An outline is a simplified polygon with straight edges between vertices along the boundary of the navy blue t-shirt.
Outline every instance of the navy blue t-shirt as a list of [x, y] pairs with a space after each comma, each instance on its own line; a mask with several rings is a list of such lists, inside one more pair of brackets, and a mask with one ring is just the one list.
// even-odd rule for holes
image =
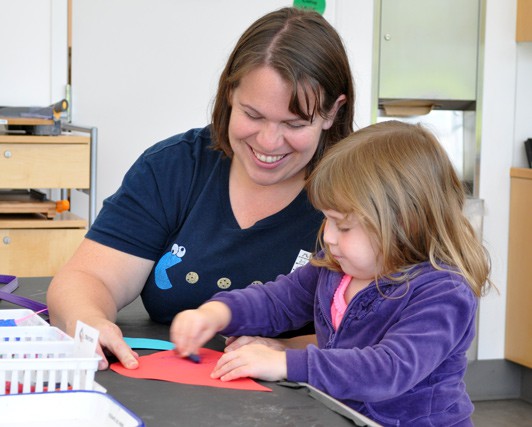
[[241, 229], [233, 214], [229, 198], [229, 172], [231, 160], [223, 157], [221, 152], [212, 150], [209, 127], [194, 129], [161, 142], [146, 150], [127, 173], [121, 186], [115, 194], [105, 200], [102, 210], [88, 233], [87, 238], [127, 253], [155, 261], [155, 265], [141, 294], [143, 302], [151, 318], [157, 322], [170, 323], [178, 312], [191, 308], [196, 308], [218, 291], [245, 287], [249, 284], [273, 280], [280, 274], [288, 274], [297, 266], [304, 263], [316, 247], [316, 238], [323, 216], [311, 206], [304, 191], [286, 208], [246, 229]]

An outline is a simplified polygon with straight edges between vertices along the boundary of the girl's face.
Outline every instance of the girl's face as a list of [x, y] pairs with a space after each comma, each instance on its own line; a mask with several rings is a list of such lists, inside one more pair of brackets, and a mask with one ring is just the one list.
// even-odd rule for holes
[[355, 215], [346, 216], [334, 210], [324, 210], [323, 212], [326, 218], [323, 240], [328, 246], [330, 252], [340, 265], [343, 272], [357, 279], [372, 280], [379, 275], [380, 269], [380, 257], [369, 235]]
[[[233, 172], [238, 171], [239, 177], [248, 176], [255, 184], [267, 186], [285, 182], [289, 180], [304, 181], [305, 168], [314, 155], [322, 132], [333, 124], [334, 115], [326, 120], [317, 114], [312, 123], [290, 112], [288, 107], [292, 91], [290, 86], [271, 67], [263, 66], [253, 70], [242, 79], [238, 87], [233, 91], [231, 101], [232, 109], [229, 126], [229, 141], [234, 154], [233, 159]], [[338, 104], [343, 103], [343, 98], [339, 98]], [[310, 99], [312, 108], [314, 100]]]

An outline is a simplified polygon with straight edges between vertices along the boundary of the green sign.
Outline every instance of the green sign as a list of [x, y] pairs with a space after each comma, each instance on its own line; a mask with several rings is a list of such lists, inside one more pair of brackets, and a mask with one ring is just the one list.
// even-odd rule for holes
[[321, 14], [323, 14], [325, 10], [326, 4], [326, 0], [294, 0], [293, 5], [295, 7], [312, 9]]

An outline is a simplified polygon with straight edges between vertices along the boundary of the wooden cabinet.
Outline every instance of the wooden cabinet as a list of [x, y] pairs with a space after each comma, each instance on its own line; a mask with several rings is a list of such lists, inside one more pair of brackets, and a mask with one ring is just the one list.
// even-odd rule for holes
[[525, 366], [532, 368], [532, 233], [532, 169], [511, 168], [510, 216], [507, 293], [506, 326], [505, 358]]
[[[91, 140], [87, 136], [66, 134], [57, 136], [10, 135], [0, 135], [0, 189], [6, 190], [27, 189], [35, 188], [40, 189], [56, 188], [63, 189], [90, 189], [91, 154], [90, 150]], [[44, 215], [28, 213], [21, 214], [5, 213], [0, 214], [0, 274], [9, 274], [24, 277], [53, 276], [70, 257], [78, 246], [86, 232], [88, 221], [67, 211], [56, 215], [51, 219]]]
[[521, 42], [532, 41], [532, 0], [517, 0], [517, 16], [516, 39], [517, 42]]

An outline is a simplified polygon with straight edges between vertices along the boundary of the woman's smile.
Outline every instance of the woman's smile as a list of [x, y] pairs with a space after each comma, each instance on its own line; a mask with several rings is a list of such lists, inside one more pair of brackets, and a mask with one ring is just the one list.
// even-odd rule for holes
[[270, 164], [275, 163], [279, 161], [284, 158], [287, 154], [277, 155], [269, 155], [261, 153], [252, 148], [251, 149], [256, 158], [262, 162]]

